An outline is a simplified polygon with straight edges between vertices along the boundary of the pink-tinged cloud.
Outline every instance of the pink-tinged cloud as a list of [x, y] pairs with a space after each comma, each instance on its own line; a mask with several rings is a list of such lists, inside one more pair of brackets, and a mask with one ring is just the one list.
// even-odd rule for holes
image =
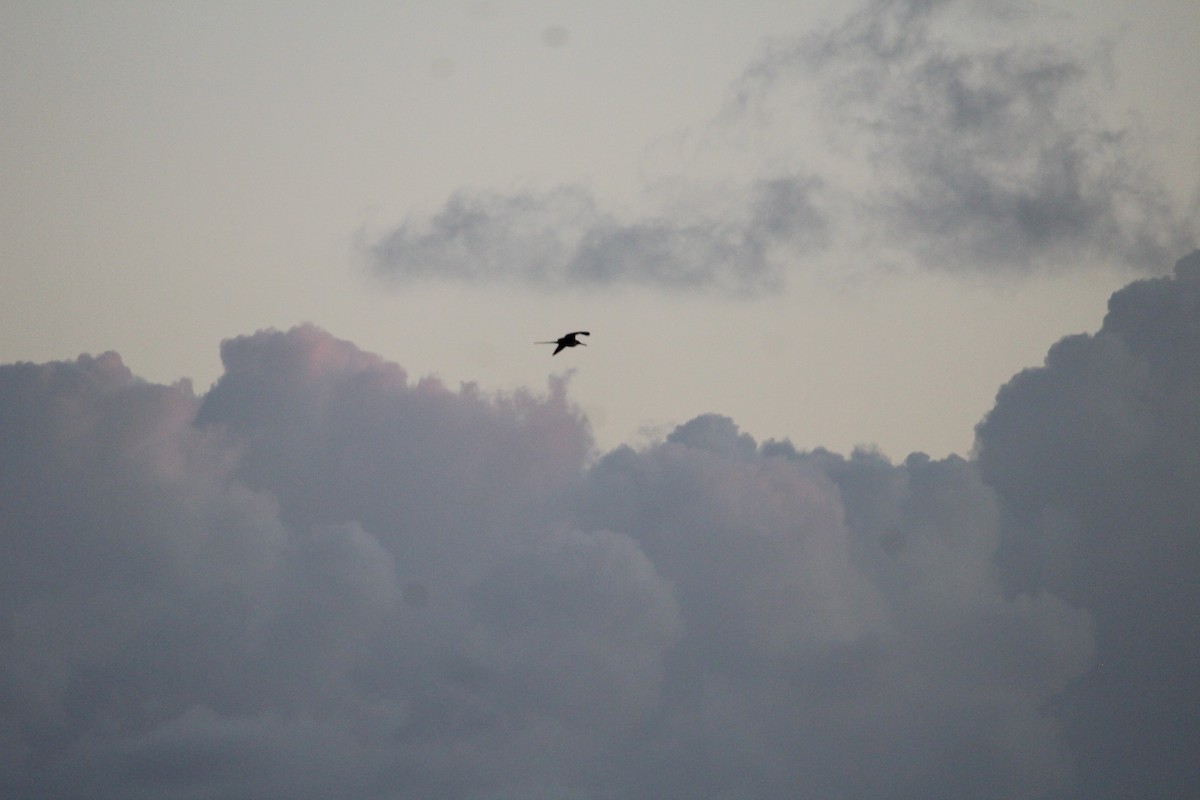
[[1191, 256], [1168, 278], [1133, 284], [1114, 296], [1102, 331], [1056, 345], [1042, 368], [1015, 376], [979, 429], [978, 458], [932, 460], [918, 453], [896, 465], [873, 453], [798, 452], [786, 442], [758, 442], [725, 416], [702, 414], [653, 444], [598, 454], [564, 383], [505, 395], [408, 379], [402, 369], [311, 326], [239, 337], [222, 345], [225, 373], [207, 394], [140, 381], [112, 354], [57, 363], [0, 365], [0, 790], [5, 797], [584, 797], [810, 796], [1098, 797], [1132, 785], [1146, 796], [1184, 796], [1197, 770], [1185, 745], [1198, 739], [1194, 682], [1198, 503], [1199, 263]]

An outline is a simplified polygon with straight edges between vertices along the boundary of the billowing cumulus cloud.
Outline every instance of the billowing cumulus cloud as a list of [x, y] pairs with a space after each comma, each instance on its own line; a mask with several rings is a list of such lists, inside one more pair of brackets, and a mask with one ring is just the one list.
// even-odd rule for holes
[[978, 459], [985, 475], [1001, 497], [1006, 511], [1001, 561], [1006, 584], [1015, 592], [1049, 592], [1093, 611], [1097, 624], [1097, 665], [1067, 698], [1087, 798], [1144, 795], [1183, 797], [1195, 790], [1200, 771], [1192, 755], [1200, 745], [1200, 692], [1192, 673], [1200, 658], [1200, 404], [1200, 250], [1177, 263], [1174, 276], [1136, 282], [1113, 295], [1102, 327], [1096, 334], [1067, 337], [1052, 348], [1043, 367], [1021, 373], [1000, 391], [996, 405], [978, 429]]
[[1092, 648], [1089, 615], [1046, 594], [1005, 599], [990, 562], [997, 542], [996, 505], [971, 464], [957, 458], [937, 463], [916, 455], [899, 467], [873, 455], [799, 454], [786, 444], [757, 445], [725, 418], [703, 417], [682, 426], [664, 443], [641, 453], [618, 448], [593, 467], [585, 520], [632, 533], [677, 592], [687, 633], [670, 657], [661, 733], [646, 744], [650, 753], [633, 796], [789, 796], [825, 792], [848, 797], [909, 796], [1036, 797], [1069, 784], [1068, 756], [1045, 704], [1086, 668]]
[[224, 377], [205, 397], [137, 380], [114, 354], [67, 363], [5, 366], [0, 373], [4, 452], [0, 528], [4, 545], [2, 610], [3, 786], [5, 796], [185, 797], [479, 796], [528, 784], [541, 791], [568, 780], [620, 731], [643, 722], [661, 690], [664, 653], [681, 635], [677, 603], [654, 567], [627, 534], [574, 528], [563, 499], [579, 481], [590, 435], [557, 386], [546, 396], [486, 397], [468, 388], [452, 393], [431, 379], [411, 384], [399, 369], [311, 327], [226, 341]]
[[[1137, 129], [1105, 122], [1094, 103], [1107, 67], [1102, 56], [1036, 43], [1037, 18], [1028, 9], [937, 0], [873, 0], [834, 26], [793, 39], [776, 41], [735, 81], [728, 106], [690, 137], [695, 154], [683, 160], [673, 197], [650, 216], [627, 218], [608, 210], [583, 186], [514, 193], [461, 191], [427, 218], [411, 218], [365, 245], [374, 272], [392, 280], [494, 281], [551, 287], [629, 285], [665, 289], [707, 289], [742, 293], [778, 289], [795, 269], [816, 257], [847, 268], [864, 261], [952, 271], [1019, 273], [1099, 262], [1156, 271], [1196, 243], [1196, 226], [1154, 172]], [[699, 164], [720, 174], [711, 186]]]
[[1187, 795], [1196, 782], [1199, 541], [1200, 254], [1180, 262], [1173, 277], [1135, 283], [1115, 295], [1102, 330], [1056, 344], [1043, 367], [1015, 376], [981, 425], [972, 459], [798, 451], [786, 442], [759, 442], [728, 418], [703, 414], [649, 445], [595, 453], [586, 422], [559, 381], [539, 393], [492, 394], [422, 379], [311, 326], [239, 337], [223, 344], [224, 375], [206, 394], [140, 381], [113, 355], [0, 367], [0, 793], [15, 797], [183, 798], [844, 797], [1062, 798]]

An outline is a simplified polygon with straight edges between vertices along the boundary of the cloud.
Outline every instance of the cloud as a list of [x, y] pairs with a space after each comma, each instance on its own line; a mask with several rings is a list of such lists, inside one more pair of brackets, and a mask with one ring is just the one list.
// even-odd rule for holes
[[1101, 120], [1087, 94], [1103, 66], [1098, 59], [1056, 46], [1038, 44], [1027, 33], [1006, 44], [1012, 28], [988, 17], [989, 31], [1002, 31], [989, 45], [964, 44], [938, 24], [957, 4], [903, 0], [876, 0], [832, 30], [777, 49], [752, 71], [742, 93], [764, 93], [803, 74], [819, 82], [821, 101], [846, 149], [866, 160], [870, 170], [869, 185], [852, 189], [861, 223], [874, 231], [867, 241], [909, 252], [924, 265], [954, 269], [1026, 270], [1056, 266], [1068, 258], [1107, 258], [1153, 271], [1187, 246], [1194, 231], [1172, 204], [1164, 187], [1153, 176], [1133, 130], [1110, 127]]
[[636, 545], [622, 533], [578, 530], [562, 508], [591, 448], [589, 431], [556, 383], [544, 397], [521, 393], [493, 398], [467, 386], [453, 393], [431, 379], [410, 384], [400, 369], [310, 326], [234, 339], [222, 345], [225, 373], [209, 393], [198, 399], [186, 385], [160, 387], [135, 378], [114, 354], [68, 362], [0, 367], [0, 433], [5, 444], [0, 479], [0, 665], [0, 741], [4, 742], [0, 789], [6, 796], [185, 797], [477, 796], [522, 785], [545, 791], [593, 762], [596, 748], [652, 710], [661, 684], [662, 654], [680, 634], [674, 596]]
[[374, 273], [394, 281], [427, 280], [508, 283], [555, 288], [621, 286], [745, 293], [776, 290], [803, 264], [816, 258], [843, 268], [862, 263], [898, 263], [912, 268], [1011, 274], [1101, 263], [1153, 272], [1196, 243], [1195, 221], [1177, 205], [1159, 178], [1136, 125], [1116, 126], [1101, 118], [1095, 98], [1106, 90], [1098, 77], [1108, 69], [1105, 57], [1038, 42], [1037, 27], [1045, 20], [1016, 5], [982, 6], [945, 1], [873, 0], [835, 25], [794, 39], [774, 41], [734, 84], [730, 101], [714, 119], [683, 136], [678, 172], [663, 182], [673, 188], [656, 213], [629, 218], [605, 209], [587, 188], [577, 186], [511, 193], [460, 191], [428, 218], [412, 218], [363, 244]]
[[367, 247], [375, 272], [395, 280], [430, 279], [481, 282], [503, 282], [557, 288], [627, 285], [677, 290], [718, 289], [747, 294], [778, 286], [783, 264], [774, 256], [780, 247], [811, 249], [823, 241], [825, 223], [814, 201], [818, 182], [769, 180], [752, 186], [745, 200], [745, 219], [689, 218], [685, 213], [669, 209], [660, 216], [624, 221], [603, 210], [588, 190], [576, 186], [518, 194], [458, 193], [428, 220], [406, 222]]
[[[700, 417], [644, 451], [620, 448], [591, 465], [588, 429], [557, 384], [544, 395], [491, 396], [408, 379], [403, 371], [313, 327], [230, 339], [221, 348], [226, 371], [207, 395], [139, 381], [113, 356], [0, 368], [4, 447], [3, 685], [6, 794], [182, 797], [329, 796], [689, 796], [758, 777], [760, 796], [790, 795], [798, 785], [875, 792], [888, 783], [937, 792], [943, 753], [968, 730], [984, 771], [959, 774], [951, 785], [977, 795], [985, 781], [1021, 795], [1061, 784], [1066, 774], [1055, 725], [1041, 709], [1088, 662], [1089, 617], [1047, 595], [1006, 600], [989, 565], [997, 517], [989, 492], [966, 461], [914, 461], [897, 468], [872, 455], [846, 459], [760, 446], [725, 418]], [[856, 766], [855, 741], [867, 741], [880, 760], [867, 774]], [[878, 479], [889, 488], [880, 494], [853, 488]]]
[[1093, 611], [1098, 645], [1095, 667], [1067, 698], [1070, 734], [1080, 755], [1081, 797], [1111, 797], [1128, 794], [1186, 797], [1200, 776], [1191, 754], [1200, 743], [1200, 693], [1189, 673], [1200, 656], [1200, 600], [1195, 577], [1200, 571], [1200, 431], [1195, 412], [1200, 402], [1200, 251], [1178, 262], [1173, 276], [1135, 282], [1113, 295], [1103, 325], [1097, 334], [1067, 337], [1050, 350], [1043, 367], [1018, 374], [999, 393], [995, 407], [977, 429], [978, 461], [1006, 508], [1002, 550], [1005, 581], [1012, 591], [1047, 591]]
[[586, 422], [559, 381], [540, 393], [491, 394], [408, 377], [401, 368], [311, 326], [239, 337], [222, 344], [223, 375], [207, 394], [141, 381], [112, 353], [65, 362], [0, 366], [0, 793], [23, 797], [513, 797], [878, 796], [1047, 797], [1185, 796], [1196, 783], [1199, 540], [1200, 252], [1178, 262], [1173, 276], [1137, 282], [1114, 294], [1102, 329], [1058, 342], [1042, 367], [1015, 375], [979, 428], [974, 457], [933, 460], [917, 452], [897, 465], [874, 453], [799, 452], [787, 442], [758, 442], [727, 417], [703, 414], [648, 445], [595, 454]]
[[[756, 446], [726, 418], [702, 417], [677, 430], [670, 440], [639, 453], [623, 447], [605, 456], [592, 471], [587, 523], [630, 532], [677, 591], [687, 634], [669, 659], [662, 732], [646, 745], [651, 754], [631, 795], [697, 796], [752, 782], [756, 796], [781, 797], [828, 791], [839, 796], [1037, 796], [1062, 790], [1071, 781], [1068, 760], [1054, 718], [1043, 709], [1088, 663], [1092, 647], [1088, 614], [1046, 594], [1005, 599], [991, 565], [998, 524], [993, 497], [970, 464], [958, 458], [936, 463], [917, 455], [899, 467], [866, 452], [848, 459], [824, 452], [800, 454], [784, 443]], [[959, 767], [953, 753], [972, 753]]]

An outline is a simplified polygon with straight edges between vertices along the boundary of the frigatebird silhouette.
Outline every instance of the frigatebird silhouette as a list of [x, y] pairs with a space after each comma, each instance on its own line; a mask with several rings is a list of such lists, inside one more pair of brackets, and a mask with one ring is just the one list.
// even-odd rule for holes
[[587, 331], [574, 331], [566, 334], [556, 340], [548, 341], [534, 342], [541, 344], [557, 344], [556, 348], [551, 355], [557, 355], [564, 348], [579, 346], [586, 346], [586, 343], [578, 340], [577, 336], [587, 336], [591, 334]]

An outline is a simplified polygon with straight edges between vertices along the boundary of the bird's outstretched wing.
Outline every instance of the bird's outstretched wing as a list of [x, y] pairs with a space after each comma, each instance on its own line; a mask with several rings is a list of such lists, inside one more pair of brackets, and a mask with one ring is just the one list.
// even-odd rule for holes
[[561, 351], [566, 348], [566, 344], [559, 342], [555, 350], [553, 351], [552, 356], [557, 355]]

